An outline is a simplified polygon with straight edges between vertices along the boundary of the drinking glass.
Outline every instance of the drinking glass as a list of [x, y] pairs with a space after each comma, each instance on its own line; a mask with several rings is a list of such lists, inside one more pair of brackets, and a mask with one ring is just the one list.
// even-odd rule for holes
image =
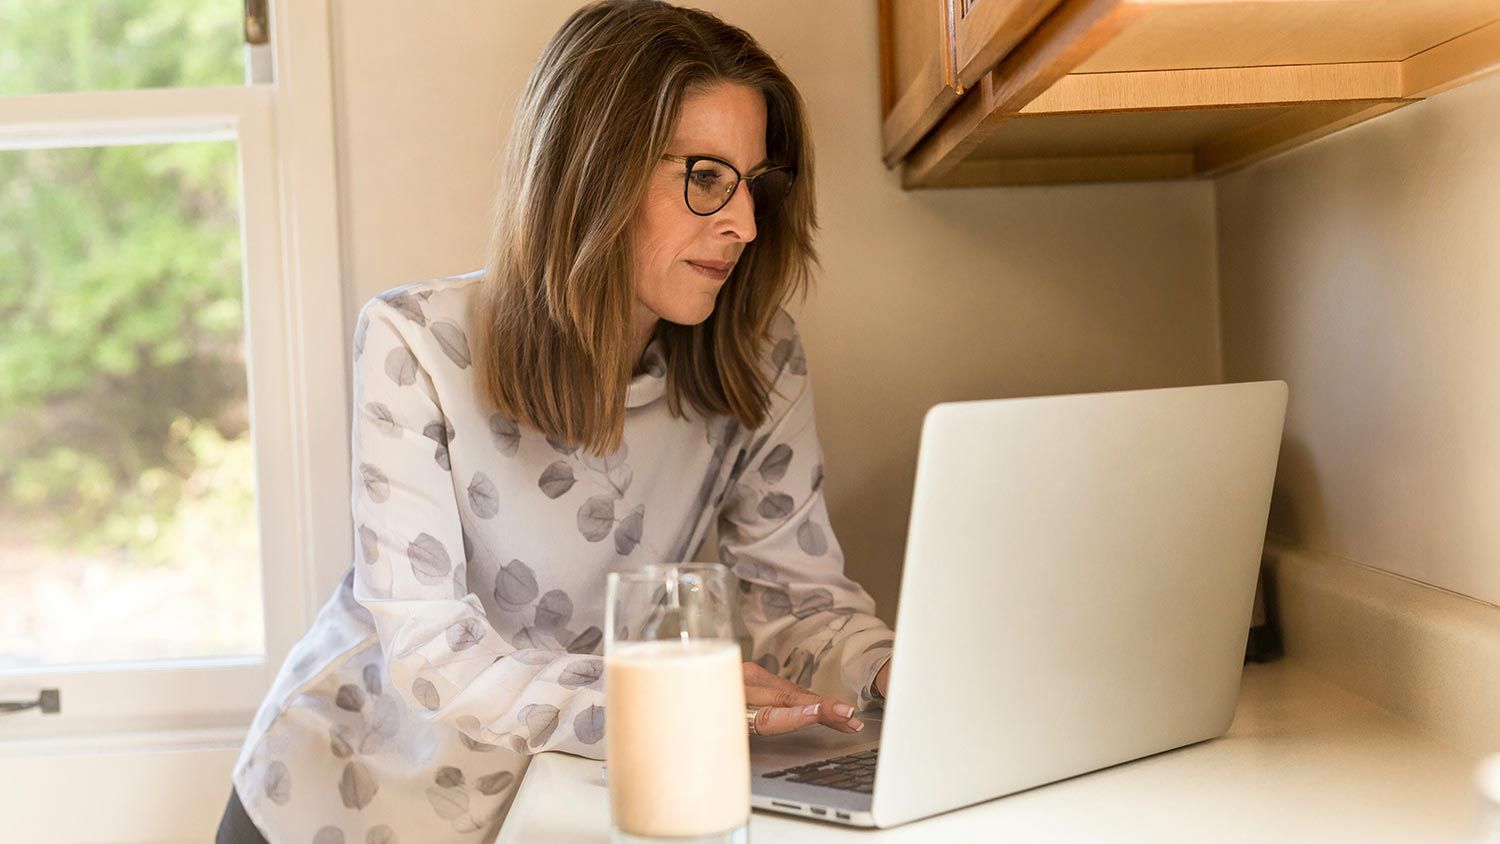
[[611, 809], [611, 840], [619, 844], [747, 844], [750, 809], [749, 754], [740, 648], [734, 634], [733, 578], [728, 568], [716, 563], [664, 563], [608, 575], [605, 640], [605, 689], [607, 782]]
[[1479, 837], [1475, 838], [1476, 844], [1500, 844], [1500, 752], [1489, 755], [1482, 760], [1476, 771], [1476, 781], [1478, 786], [1480, 801], [1480, 828]]

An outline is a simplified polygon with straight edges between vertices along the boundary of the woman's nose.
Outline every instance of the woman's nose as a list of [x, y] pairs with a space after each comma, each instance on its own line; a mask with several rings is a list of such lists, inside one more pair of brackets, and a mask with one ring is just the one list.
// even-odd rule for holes
[[757, 231], [754, 215], [754, 202], [747, 184], [742, 182], [738, 186], [730, 200], [716, 215], [716, 225], [722, 233], [737, 235], [738, 239], [747, 242], [751, 241], [756, 237]]

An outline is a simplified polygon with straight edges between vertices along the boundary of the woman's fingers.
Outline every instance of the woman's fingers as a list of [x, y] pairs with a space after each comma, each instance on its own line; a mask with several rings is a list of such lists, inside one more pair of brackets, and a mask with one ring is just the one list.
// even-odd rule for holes
[[800, 707], [786, 707], [762, 706], [758, 709], [755, 724], [755, 733], [764, 736], [779, 735], [810, 727], [820, 722], [822, 704], [818, 703]]
[[807, 697], [814, 702], [787, 706], [782, 706], [755, 702], [747, 699], [750, 706], [757, 707], [757, 731], [762, 735], [775, 735], [820, 724], [843, 733], [854, 733], [862, 729], [863, 723], [857, 718], [852, 717], [852, 706], [827, 698], [820, 697], [809, 692]]
[[850, 733], [858, 732], [863, 726], [860, 720], [852, 717], [853, 707], [846, 703], [822, 696], [766, 671], [753, 663], [744, 663], [746, 703], [759, 708], [757, 730], [761, 735], [774, 735], [805, 728], [819, 723], [841, 732]]
[[788, 681], [783, 681], [782, 684], [747, 685], [745, 689], [747, 703], [753, 705], [767, 705], [781, 707], [790, 707], [821, 702], [824, 698], [809, 690], [804, 689]]

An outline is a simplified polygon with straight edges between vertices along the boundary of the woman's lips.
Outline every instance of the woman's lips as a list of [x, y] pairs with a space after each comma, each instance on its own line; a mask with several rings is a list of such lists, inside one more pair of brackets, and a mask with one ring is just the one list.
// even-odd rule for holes
[[721, 270], [715, 269], [701, 265], [691, 261], [685, 262], [697, 272], [707, 277], [717, 281], [721, 281], [725, 280], [732, 269], [731, 267]]

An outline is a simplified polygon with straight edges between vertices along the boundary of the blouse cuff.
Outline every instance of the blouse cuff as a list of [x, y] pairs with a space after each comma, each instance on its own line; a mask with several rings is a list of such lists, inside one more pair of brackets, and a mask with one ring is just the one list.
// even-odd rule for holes
[[892, 653], [888, 652], [884, 657], [876, 660], [871, 666], [868, 679], [861, 691], [859, 705], [859, 709], [883, 709], [885, 700], [876, 687], [875, 679], [892, 657]]

